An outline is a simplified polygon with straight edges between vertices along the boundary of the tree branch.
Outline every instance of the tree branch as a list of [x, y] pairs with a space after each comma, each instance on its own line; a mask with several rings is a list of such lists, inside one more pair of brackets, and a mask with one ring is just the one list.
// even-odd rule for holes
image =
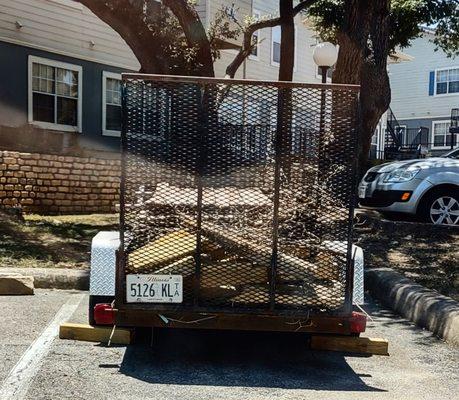
[[[253, 48], [252, 37], [255, 32], [261, 29], [278, 26], [282, 23], [281, 17], [276, 17], [274, 18], [265, 20], [261, 20], [249, 25], [244, 33], [242, 46], [238, 53], [230, 64], [226, 67], [226, 75], [231, 78], [233, 78], [245, 59], [249, 56]], [[293, 16], [295, 16], [319, 0], [305, 0], [297, 4], [293, 9]]]
[[202, 68], [200, 68], [203, 76], [213, 77], [214, 75], [213, 61], [211, 51], [211, 46], [204, 27], [196, 10], [187, 0], [162, 0], [163, 4], [169, 8], [178, 20], [183, 30], [189, 46], [192, 47], [196, 47], [198, 51], [197, 58], [202, 64]]

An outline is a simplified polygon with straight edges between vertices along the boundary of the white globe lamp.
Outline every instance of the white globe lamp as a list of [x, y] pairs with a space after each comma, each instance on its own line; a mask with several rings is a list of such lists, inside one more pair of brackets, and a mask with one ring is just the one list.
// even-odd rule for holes
[[335, 45], [329, 42], [323, 42], [318, 44], [317, 44], [313, 52], [313, 59], [316, 65], [321, 69], [322, 79], [322, 83], [326, 83], [326, 78], [327, 70], [335, 64], [337, 60], [338, 56], [338, 51]]

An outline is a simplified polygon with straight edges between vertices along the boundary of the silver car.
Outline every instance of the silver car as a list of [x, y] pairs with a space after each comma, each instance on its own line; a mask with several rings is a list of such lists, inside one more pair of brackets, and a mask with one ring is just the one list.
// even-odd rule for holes
[[368, 170], [359, 185], [358, 190], [359, 202], [362, 207], [375, 209], [384, 213], [404, 213], [418, 216], [422, 220], [436, 224], [459, 225], [459, 148], [440, 157], [421, 159], [397, 161], [376, 166]]

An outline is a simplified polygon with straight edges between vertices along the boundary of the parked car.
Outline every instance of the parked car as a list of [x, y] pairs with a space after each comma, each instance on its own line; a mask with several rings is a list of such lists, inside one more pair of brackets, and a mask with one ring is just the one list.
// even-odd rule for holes
[[359, 202], [362, 207], [375, 209], [384, 213], [404, 213], [418, 216], [422, 220], [436, 224], [459, 225], [459, 149], [455, 149], [440, 157], [399, 161], [382, 164], [369, 169], [360, 183], [358, 189]]

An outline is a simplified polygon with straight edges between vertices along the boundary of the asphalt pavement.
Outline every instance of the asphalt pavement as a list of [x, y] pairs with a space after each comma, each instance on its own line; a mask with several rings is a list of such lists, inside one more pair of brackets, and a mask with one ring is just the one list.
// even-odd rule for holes
[[84, 292], [51, 290], [37, 290], [35, 296], [0, 296], [1, 321], [0, 328], [0, 400], [41, 399], [51, 400], [72, 399], [164, 399], [213, 399], [366, 399], [455, 399], [459, 389], [459, 349], [444, 343], [425, 331], [386, 310], [369, 298], [365, 308], [375, 321], [370, 322], [365, 336], [388, 338], [390, 356], [361, 357], [339, 353], [312, 351], [305, 347], [306, 337], [300, 334], [286, 334], [166, 330], [156, 330], [152, 338], [142, 334], [135, 345], [108, 347], [100, 344], [57, 339], [56, 325], [59, 321], [86, 322], [88, 297]]

